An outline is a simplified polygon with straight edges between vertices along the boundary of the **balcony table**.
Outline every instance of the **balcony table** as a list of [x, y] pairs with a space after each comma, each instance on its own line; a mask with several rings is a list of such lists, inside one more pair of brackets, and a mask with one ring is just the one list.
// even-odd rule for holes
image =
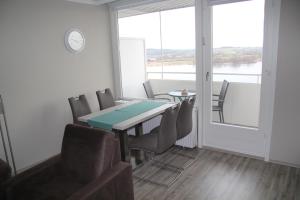
[[172, 91], [167, 94], [171, 96], [172, 96], [175, 102], [175, 97], [177, 97], [180, 101], [180, 102], [187, 98], [197, 95], [196, 94], [195, 92], [186, 92], [188, 93], [184, 95], [181, 90], [175, 90], [177, 91]]

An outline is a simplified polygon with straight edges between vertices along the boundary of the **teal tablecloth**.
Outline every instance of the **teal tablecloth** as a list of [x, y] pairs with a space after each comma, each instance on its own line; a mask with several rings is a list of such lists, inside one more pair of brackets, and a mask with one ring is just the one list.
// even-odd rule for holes
[[96, 117], [92, 118], [87, 121], [90, 126], [104, 129], [108, 130], [112, 130], [113, 125], [121, 122], [143, 113], [150, 110], [158, 107], [166, 103], [162, 102], [148, 101], [144, 101], [142, 102], [136, 103], [113, 111]]

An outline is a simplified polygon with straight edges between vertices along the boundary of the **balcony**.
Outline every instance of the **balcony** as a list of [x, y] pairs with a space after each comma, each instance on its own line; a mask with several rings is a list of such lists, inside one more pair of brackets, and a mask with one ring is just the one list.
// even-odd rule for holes
[[[229, 124], [240, 125], [251, 127], [258, 127], [259, 117], [260, 90], [260, 83], [248, 83], [234, 82], [230, 82], [224, 105], [224, 113], [225, 123]], [[195, 81], [179, 80], [163, 80], [151, 79], [150, 81], [152, 86], [155, 93], [165, 93], [174, 90], [187, 89], [192, 90], [196, 90], [196, 85]], [[222, 82], [214, 81], [213, 84], [213, 93], [218, 94], [220, 90]], [[219, 118], [218, 113], [213, 113], [213, 121], [219, 122]]]

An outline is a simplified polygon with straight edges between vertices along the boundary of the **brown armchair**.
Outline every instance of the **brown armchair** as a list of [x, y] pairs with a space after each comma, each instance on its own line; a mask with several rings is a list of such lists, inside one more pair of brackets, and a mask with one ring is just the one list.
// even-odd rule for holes
[[62, 153], [18, 175], [11, 180], [7, 187], [7, 199], [12, 200], [61, 200], [65, 199], [70, 200], [92, 200], [96, 199], [107, 200], [134, 200], [133, 191], [132, 170], [130, 165], [120, 161], [120, 157], [119, 142], [111, 134], [101, 130], [75, 125], [66, 125], [61, 152]]

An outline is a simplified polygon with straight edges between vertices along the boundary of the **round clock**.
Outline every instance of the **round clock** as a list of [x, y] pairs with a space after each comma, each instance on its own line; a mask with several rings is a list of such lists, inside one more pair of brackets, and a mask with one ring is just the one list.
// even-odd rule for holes
[[70, 30], [66, 32], [65, 37], [65, 43], [66, 47], [70, 52], [74, 53], [78, 53], [84, 49], [85, 43], [85, 39], [83, 34], [80, 30], [76, 29], [70, 29]]

